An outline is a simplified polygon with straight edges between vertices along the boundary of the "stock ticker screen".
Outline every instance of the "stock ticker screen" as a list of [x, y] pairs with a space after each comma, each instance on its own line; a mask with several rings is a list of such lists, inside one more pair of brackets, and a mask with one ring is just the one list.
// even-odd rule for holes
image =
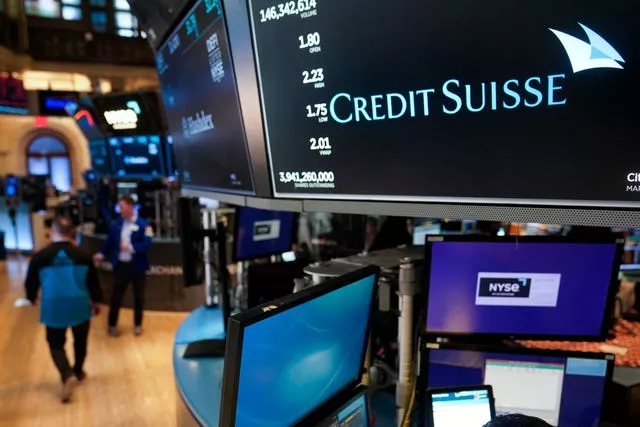
[[156, 60], [170, 132], [173, 138], [176, 164], [183, 186], [208, 190], [217, 190], [242, 194], [254, 194], [250, 162], [241, 114], [236, 83], [222, 6], [220, 0], [207, 0], [198, 2], [170, 36], [156, 55]]
[[637, 205], [640, 200], [640, 155], [638, 118], [640, 90], [640, 29], [635, 18], [640, 14], [638, 2], [615, 0], [604, 8], [595, 0], [558, 2], [547, 0], [518, 2], [498, 0], [489, 3], [472, 0], [438, 1], [399, 0], [391, 3], [374, 0], [248, 0], [274, 190], [277, 197], [435, 201], [497, 203], [517, 199], [539, 204], [606, 204]]
[[165, 175], [161, 136], [139, 136], [117, 137], [108, 138], [113, 174], [118, 177], [161, 177]]

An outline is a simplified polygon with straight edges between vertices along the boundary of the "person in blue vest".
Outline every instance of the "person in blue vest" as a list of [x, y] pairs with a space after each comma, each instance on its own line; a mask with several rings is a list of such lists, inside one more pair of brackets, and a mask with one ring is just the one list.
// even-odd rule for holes
[[[87, 345], [91, 316], [99, 314], [102, 295], [97, 271], [90, 255], [75, 246], [75, 227], [71, 219], [64, 217], [54, 219], [51, 232], [51, 244], [34, 255], [29, 265], [25, 285], [27, 298], [33, 305], [37, 304], [40, 291], [40, 322], [46, 326], [46, 335], [52, 357], [63, 384], [61, 398], [63, 403], [69, 403], [74, 382], [84, 380], [86, 376], [83, 367], [87, 352]], [[75, 364], [71, 367], [64, 348], [67, 328], [73, 329]]]
[[108, 234], [107, 239], [100, 252], [94, 255], [94, 261], [99, 264], [107, 258], [112, 263], [114, 280], [108, 319], [109, 335], [116, 338], [119, 334], [117, 327], [120, 308], [129, 283], [133, 283], [134, 305], [134, 335], [141, 335], [143, 316], [146, 273], [149, 268], [148, 252], [152, 244], [153, 231], [150, 224], [137, 216], [134, 200], [129, 196], [124, 196], [118, 201], [118, 205], [121, 217], [112, 224]]

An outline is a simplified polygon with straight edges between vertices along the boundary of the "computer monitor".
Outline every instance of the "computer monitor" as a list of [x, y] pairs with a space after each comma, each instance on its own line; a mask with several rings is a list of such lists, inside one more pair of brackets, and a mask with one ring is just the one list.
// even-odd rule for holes
[[294, 230], [295, 214], [291, 212], [272, 211], [239, 206], [236, 210], [234, 241], [234, 261], [243, 261], [266, 257], [273, 255], [278, 255], [291, 250], [294, 236]]
[[379, 267], [369, 266], [311, 287], [292, 295], [230, 317], [228, 327], [219, 425], [227, 427], [260, 427], [269, 425], [292, 426], [340, 392], [352, 389], [360, 383], [368, 339], [369, 325], [379, 273]]
[[354, 389], [339, 394], [305, 418], [297, 423], [295, 427], [370, 427], [370, 420], [368, 394], [368, 389], [361, 385]]
[[622, 255], [623, 241], [614, 237], [589, 240], [561, 237], [428, 236], [425, 248], [426, 313], [425, 334], [431, 337], [455, 337], [459, 339], [547, 339], [570, 340], [602, 340], [606, 335], [616, 290], [618, 270]]
[[441, 388], [427, 390], [425, 401], [427, 426], [432, 427], [483, 427], [496, 416], [491, 385]]
[[440, 222], [427, 220], [414, 220], [412, 237], [413, 241], [413, 245], [417, 246], [421, 246], [425, 244], [426, 237], [429, 235], [440, 235], [442, 231]]
[[[497, 415], [516, 413], [538, 417], [557, 427], [590, 427], [599, 425], [606, 390], [612, 376], [614, 365], [614, 355], [598, 353], [572, 352], [518, 348], [468, 346], [427, 344], [422, 353], [419, 391], [427, 388], [469, 386], [480, 384], [492, 385]], [[427, 415], [423, 407], [420, 419], [424, 424]]]

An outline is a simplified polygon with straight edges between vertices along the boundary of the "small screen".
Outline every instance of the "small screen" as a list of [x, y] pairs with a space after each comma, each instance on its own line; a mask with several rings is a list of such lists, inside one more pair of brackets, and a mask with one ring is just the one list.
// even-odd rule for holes
[[160, 177], [164, 175], [164, 169], [161, 140], [161, 136], [132, 136], [130, 137], [115, 137], [109, 138], [109, 146], [113, 167], [113, 172], [115, 176], [126, 177]]
[[250, 161], [244, 129], [222, 3], [220, 0], [198, 1], [156, 54], [156, 63], [170, 132], [173, 138], [177, 166], [182, 186], [207, 190], [218, 190], [241, 194], [250, 194], [254, 193]]
[[427, 368], [427, 387], [459, 387], [483, 384], [492, 385], [497, 415], [517, 413], [541, 418], [552, 425], [562, 427], [599, 425], [605, 388], [610, 361], [603, 359], [564, 357], [554, 357], [530, 354], [494, 353], [464, 350], [441, 349], [429, 351], [429, 362]]
[[[244, 329], [237, 398], [236, 425], [244, 427], [284, 426], [292, 425], [361, 377], [363, 352], [367, 341], [367, 327], [375, 284], [375, 276], [370, 276], [249, 326]], [[349, 418], [345, 412], [345, 420]]]
[[236, 219], [237, 223], [236, 248], [236, 260], [249, 260], [291, 251], [294, 228], [294, 214], [290, 212], [271, 211], [244, 207], [238, 209]]
[[366, 394], [363, 393], [343, 406], [337, 413], [320, 423], [319, 427], [369, 427], [368, 404]]
[[414, 221], [413, 232], [413, 245], [420, 246], [424, 245], [426, 240], [426, 236], [431, 235], [438, 235], [442, 232], [440, 222], [435, 222], [427, 221], [425, 222], [417, 220], [418, 221]]
[[472, 334], [529, 335], [595, 337], [601, 335], [613, 273], [617, 248], [616, 243], [520, 242], [477, 242], [443, 241], [431, 243], [430, 270], [428, 274], [428, 301], [426, 328], [428, 333], [453, 334], [457, 333]]
[[492, 419], [491, 410], [491, 403], [488, 390], [484, 389], [466, 391], [435, 393], [431, 396], [433, 420], [433, 424], [431, 427], [482, 427]]
[[99, 175], [104, 176], [110, 175], [112, 173], [111, 168], [111, 164], [109, 158], [108, 148], [107, 141], [104, 137], [99, 139], [94, 139], [89, 141], [89, 148], [91, 159], [92, 167]]

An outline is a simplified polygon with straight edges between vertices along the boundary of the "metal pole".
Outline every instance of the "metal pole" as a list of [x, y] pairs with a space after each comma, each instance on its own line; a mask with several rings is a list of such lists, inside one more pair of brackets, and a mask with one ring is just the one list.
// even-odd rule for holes
[[[215, 291], [213, 285], [213, 280], [212, 269], [210, 261], [211, 253], [211, 242], [210, 238], [205, 236], [203, 240], [203, 246], [204, 268], [205, 278], [204, 283], [206, 303], [207, 306], [211, 306], [215, 304]], [[205, 209], [202, 214], [203, 230], [208, 230], [212, 224], [211, 223], [209, 210]]]
[[396, 390], [397, 422], [399, 426], [403, 419], [408, 405], [414, 379], [414, 359], [413, 361], [414, 335], [413, 325], [414, 317], [414, 297], [417, 293], [418, 288], [417, 277], [417, 270], [414, 264], [408, 263], [400, 265], [399, 271], [399, 304], [400, 316], [398, 322], [398, 342], [399, 372]]

